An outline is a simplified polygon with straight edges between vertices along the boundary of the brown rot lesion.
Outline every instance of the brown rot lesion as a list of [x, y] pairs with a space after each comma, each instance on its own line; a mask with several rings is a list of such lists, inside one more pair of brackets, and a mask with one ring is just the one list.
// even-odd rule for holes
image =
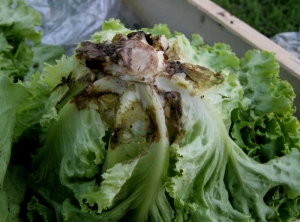
[[142, 76], [154, 75], [159, 72], [159, 68], [163, 60], [167, 60], [167, 56], [165, 52], [168, 47], [168, 39], [164, 36], [154, 36], [141, 31], [135, 31], [137, 32], [132, 32], [126, 35], [120, 33], [115, 35], [111, 41], [106, 41], [102, 43], [96, 43], [89, 41], [82, 42], [79, 48], [76, 49], [76, 58], [84, 62], [89, 69], [102, 71], [105, 75], [119, 75], [123, 73], [128, 73], [131, 75], [139, 77]]
[[173, 75], [179, 73], [184, 73], [186, 72], [184, 64], [178, 61], [168, 61], [166, 67], [165, 71], [171, 75]]
[[185, 79], [189, 81], [193, 84], [195, 88], [202, 89], [206, 89], [211, 87], [215, 85], [221, 84], [224, 80], [224, 78], [222, 74], [222, 72], [217, 72], [217, 73], [206, 67], [189, 63], [183, 63], [179, 61], [168, 61], [166, 65], [165, 72], [169, 74], [172, 78], [173, 75], [180, 74], [185, 74]]
[[70, 73], [67, 77], [63, 76], [61, 79], [60, 83], [54, 87], [52, 91], [54, 91], [58, 88], [62, 86], [67, 85], [70, 89], [73, 88], [75, 81], [74, 76], [73, 78], [73, 74], [71, 71]]
[[108, 57], [112, 62], [113, 62], [117, 64], [119, 59], [119, 57], [117, 51], [123, 47], [124, 43], [124, 41], [117, 41], [110, 43], [95, 43], [90, 41], [86, 41], [81, 43], [80, 47], [76, 50], [76, 58], [80, 60], [84, 60], [87, 67], [91, 69], [96, 69], [103, 70], [105, 66]]
[[181, 119], [183, 114], [181, 93], [174, 91], [170, 91], [165, 93], [165, 99], [166, 103], [165, 112], [169, 112], [166, 115], [167, 119], [168, 133], [169, 133], [170, 141], [171, 142], [181, 137], [182, 135], [182, 123]]
[[123, 129], [123, 127], [121, 126], [114, 128], [112, 131], [110, 138], [110, 146], [109, 144], [110, 149], [114, 150], [118, 145], [119, 143], [120, 132], [121, 133]]

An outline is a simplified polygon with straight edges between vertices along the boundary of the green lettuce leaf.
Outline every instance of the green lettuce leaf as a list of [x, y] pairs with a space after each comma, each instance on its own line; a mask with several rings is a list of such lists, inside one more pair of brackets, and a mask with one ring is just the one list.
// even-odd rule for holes
[[121, 22], [120, 20], [112, 19], [107, 20], [109, 21], [105, 21], [103, 22], [101, 31], [99, 32], [94, 33], [91, 37], [91, 41], [96, 42], [103, 42], [108, 40], [112, 40], [114, 36], [118, 33], [121, 34], [127, 34], [131, 32], [131, 30], [126, 28]]
[[59, 216], [56, 215], [55, 212], [48, 207], [44, 205], [34, 196], [33, 196], [30, 202], [28, 202], [27, 208], [28, 210], [27, 215], [27, 219], [31, 222], [39, 220], [41, 220], [44, 222], [58, 221], [62, 221]]
[[10, 77], [14, 80], [21, 79], [28, 73], [32, 65], [33, 53], [31, 49], [31, 45], [27, 42], [30, 41], [36, 44], [40, 43], [41, 37], [41, 33], [36, 31], [34, 28], [40, 24], [40, 16], [37, 12], [22, 1], [4, 0], [0, 7], [0, 42], [1, 46], [0, 55], [0, 70], [6, 75]]
[[[144, 100], [149, 102], [148, 106], [155, 107], [159, 105], [158, 96], [154, 104], [142, 87], [135, 86], [142, 92], [137, 91], [133, 93], [131, 88], [124, 92], [120, 99], [114, 94], [123, 92], [121, 85], [112, 78], [104, 78], [93, 83], [106, 93], [97, 100], [89, 100], [90, 96], [83, 92], [79, 94], [63, 107], [58, 114], [60, 119], [51, 123], [46, 138], [45, 144], [34, 160], [36, 171], [36, 181], [42, 181], [40, 185], [50, 190], [56, 187], [56, 193], [59, 193], [60, 198], [67, 197], [59, 187], [65, 186], [72, 190], [82, 209], [87, 212], [97, 211], [99, 213], [113, 207], [111, 211], [102, 213], [109, 216], [110, 220], [118, 220], [122, 218], [136, 218], [137, 221], [144, 220], [170, 221], [173, 213], [164, 194], [163, 181], [166, 173], [168, 160], [168, 144], [165, 138], [153, 144], [149, 143], [145, 138], [150, 123], [149, 117], [138, 102], [140, 98], [136, 95], [145, 96]], [[156, 114], [156, 120], [162, 131], [159, 137], [163, 138], [166, 133], [166, 127], [161, 119], [163, 116], [161, 112], [160, 115]], [[109, 143], [104, 139], [115, 133], [119, 143], [114, 144], [112, 138]], [[118, 129], [118, 124], [132, 126], [131, 130], [122, 131]], [[108, 93], [105, 88], [115, 85], [115, 91]], [[118, 113], [112, 109], [120, 102]], [[128, 109], [132, 110], [132, 119], [128, 118]], [[149, 197], [141, 200], [140, 195], [145, 195]], [[62, 184], [56, 184], [60, 176]], [[151, 159], [157, 159], [156, 164], [152, 163]], [[109, 115], [99, 115], [99, 110], [103, 114]], [[111, 86], [108, 81], [112, 81]], [[123, 209], [121, 213], [118, 209]], [[101, 91], [97, 92], [101, 95]]]
[[[209, 221], [248, 221], [252, 220], [265, 221], [277, 216], [278, 210], [267, 204], [264, 199], [271, 188], [280, 187], [282, 196], [283, 195], [288, 199], [293, 199], [299, 196], [300, 189], [298, 185], [299, 177], [299, 161], [300, 155], [298, 151], [294, 150], [289, 154], [283, 157], [274, 159], [265, 164], [260, 164], [249, 158], [229, 137], [226, 129], [219, 116], [207, 101], [192, 98], [184, 100], [184, 109], [189, 110], [194, 110], [193, 112], [189, 111], [189, 115], [182, 117], [183, 126], [185, 130], [184, 140], [177, 144], [173, 144], [173, 152], [177, 159], [175, 170], [176, 176], [169, 178], [167, 189], [175, 200], [174, 203], [177, 215], [175, 221], [183, 221], [187, 220], [196, 221], [202, 220]], [[294, 203], [296, 207], [298, 203]]]
[[25, 81], [34, 73], [38, 72], [43, 73], [45, 65], [45, 64], [54, 65], [56, 64], [56, 60], [58, 60], [62, 57], [65, 52], [63, 47], [58, 45], [57, 45], [37, 44], [39, 45], [35, 45], [31, 48], [33, 53], [32, 64], [30, 68], [30, 69], [25, 77]]
[[50, 88], [46, 84], [41, 81], [42, 78], [40, 73], [38, 72], [30, 76], [28, 80], [24, 82], [20, 82], [27, 90], [27, 91], [31, 93], [31, 96], [21, 101], [20, 102], [17, 111], [17, 117], [15, 127], [13, 133], [14, 133], [13, 138], [13, 142], [16, 143], [19, 139], [22, 134], [28, 130], [35, 130], [40, 131], [41, 129], [39, 122], [45, 112], [45, 103], [48, 99], [51, 92]]
[[28, 39], [35, 43], [39, 43], [41, 38], [41, 33], [37, 32], [34, 27], [40, 25], [40, 17], [39, 13], [32, 8], [28, 6], [25, 2], [20, 0], [15, 2], [12, 0], [4, 0], [0, 6], [1, 12], [0, 27], [4, 31], [6, 38], [11, 37], [17, 37], [17, 35], [19, 39]]
[[[4, 75], [0, 74], [0, 97], [1, 101], [0, 110], [0, 156], [0, 189], [1, 195], [0, 204], [1, 208], [0, 221], [6, 221], [7, 217], [10, 217], [9, 206], [9, 198], [8, 194], [4, 189], [4, 184], [5, 178], [7, 174], [7, 170], [11, 155], [13, 132], [16, 120], [18, 106], [21, 101], [29, 97], [30, 93], [21, 85], [17, 83], [12, 83], [10, 79]], [[18, 202], [18, 200], [15, 201]]]
[[261, 162], [266, 162], [279, 156], [283, 156], [290, 152], [292, 148], [300, 149], [300, 124], [296, 117], [293, 116], [295, 109], [293, 102], [295, 95], [291, 86], [288, 82], [280, 80], [279, 75], [279, 66], [273, 54], [268, 52], [261, 52], [254, 50], [248, 52], [241, 61], [240, 69], [237, 72], [240, 83], [243, 87], [244, 97], [250, 100], [250, 104], [248, 108], [243, 110], [237, 109], [233, 112], [232, 119], [233, 124], [231, 134], [237, 144], [250, 156]]
[[[29, 196], [33, 196], [27, 206], [29, 220], [40, 219], [46, 221], [186, 221], [286, 221], [299, 218], [300, 177], [299, 122], [293, 115], [294, 111], [292, 103], [294, 96], [291, 86], [278, 78], [278, 65], [272, 53], [250, 51], [240, 60], [226, 44], [204, 45], [199, 36], [193, 36], [192, 44], [182, 33], [171, 33], [167, 26], [160, 24], [151, 29], [140, 31], [127, 29], [117, 20], [112, 19], [104, 23], [101, 31], [94, 34], [90, 40], [78, 45], [75, 56], [63, 57], [54, 65], [46, 65], [43, 73], [36, 73], [22, 83], [16, 85], [32, 94], [13, 106], [17, 121], [10, 135], [16, 142], [15, 147], [21, 146], [24, 138], [32, 132], [39, 137], [38, 143], [29, 142], [29, 150], [34, 150], [28, 177]], [[1, 190], [0, 195], [4, 197], [1, 206], [8, 206], [8, 195]], [[3, 208], [3, 215], [8, 215], [7, 210]]]
[[25, 169], [23, 167], [15, 165], [9, 165], [5, 178], [3, 185], [3, 191], [0, 192], [5, 192], [7, 196], [7, 209], [8, 214], [6, 218], [6, 222], [15, 221], [19, 221], [19, 214], [21, 210], [21, 205], [23, 202], [25, 198], [26, 188], [26, 177], [27, 173]]

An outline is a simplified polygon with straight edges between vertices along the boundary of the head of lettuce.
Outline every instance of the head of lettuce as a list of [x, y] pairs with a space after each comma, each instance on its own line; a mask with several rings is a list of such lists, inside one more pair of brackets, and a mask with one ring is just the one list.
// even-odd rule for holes
[[[15, 97], [5, 103], [10, 112], [1, 110], [3, 115], [12, 115], [11, 130], [12, 152], [25, 151], [32, 154], [22, 157], [29, 159], [27, 170], [19, 170], [27, 177], [17, 182], [25, 184], [22, 191], [26, 194], [20, 204], [20, 215], [32, 221], [133, 221], [207, 221], [285, 221], [298, 218], [300, 209], [300, 163], [299, 122], [293, 115], [294, 111], [293, 102], [294, 94], [290, 85], [278, 78], [279, 67], [273, 54], [268, 52], [248, 51], [243, 59], [238, 59], [226, 44], [205, 46], [198, 35], [194, 35], [191, 42], [183, 34], [170, 32], [166, 25], [157, 25], [153, 29], [129, 30], [117, 20], [109, 20], [103, 24], [102, 31], [95, 33], [90, 40], [80, 43], [71, 58], [64, 57], [53, 66], [47, 65], [43, 73], [35, 73], [27, 81], [11, 84], [7, 78], [1, 77], [0, 84], [6, 84], [0, 90], [1, 98], [10, 94]], [[19, 174], [11, 169], [8, 174], [10, 182]], [[18, 166], [18, 158], [12, 156], [12, 165]]]

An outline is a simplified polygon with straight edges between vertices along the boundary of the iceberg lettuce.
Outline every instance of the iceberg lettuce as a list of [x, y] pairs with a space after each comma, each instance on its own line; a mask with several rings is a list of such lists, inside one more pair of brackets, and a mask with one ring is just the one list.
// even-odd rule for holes
[[[238, 59], [226, 44], [204, 45], [200, 36], [194, 34], [191, 42], [181, 33], [171, 33], [166, 25], [157, 25], [153, 29], [129, 30], [117, 20], [111, 19], [103, 24], [102, 30], [94, 34], [90, 40], [79, 44], [72, 57], [63, 57], [54, 65], [46, 65], [44, 72], [35, 74], [22, 83], [6, 83], [9, 88], [0, 88], [1, 98], [10, 98], [8, 94], [13, 91], [15, 96], [0, 108], [4, 120], [7, 114], [3, 108], [10, 109], [9, 113], [16, 116], [11, 118], [9, 139], [0, 149], [10, 150], [13, 142], [13, 147], [23, 147], [29, 154], [30, 167], [27, 173], [27, 186], [25, 202], [28, 202], [25, 215], [19, 215], [30, 220], [57, 221], [250, 221], [285, 221], [299, 218], [300, 177], [299, 122], [294, 115], [293, 99], [295, 95], [291, 86], [278, 78], [279, 67], [272, 53], [253, 50], [246, 53], [244, 58]], [[3, 81], [8, 82], [10, 78], [3, 76]], [[1, 160], [9, 160], [1, 155]]]

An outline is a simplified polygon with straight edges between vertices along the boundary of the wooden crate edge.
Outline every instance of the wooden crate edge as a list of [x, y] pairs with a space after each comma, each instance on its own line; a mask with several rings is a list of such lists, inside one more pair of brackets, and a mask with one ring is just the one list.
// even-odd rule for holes
[[300, 80], [300, 61], [297, 57], [290, 53], [250, 26], [236, 17], [232, 15], [224, 9], [210, 0], [188, 0], [188, 2], [196, 6], [200, 10], [212, 19], [221, 25], [229, 31], [243, 40], [253, 47], [258, 49], [267, 51], [274, 52], [277, 60], [282, 68]]

